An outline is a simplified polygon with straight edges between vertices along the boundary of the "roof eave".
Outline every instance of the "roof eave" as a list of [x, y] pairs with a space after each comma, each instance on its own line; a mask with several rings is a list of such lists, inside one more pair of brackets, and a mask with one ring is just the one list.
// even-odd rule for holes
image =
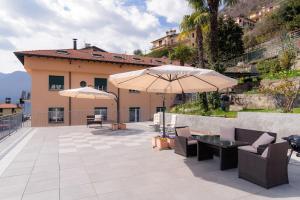
[[24, 65], [24, 55], [26, 54], [19, 52], [14, 52], [15, 55], [22, 64]]
[[145, 66], [152, 67], [157, 66], [161, 66], [157, 64], [152, 64], [134, 63], [127, 62], [113, 61], [98, 60], [86, 59], [81, 58], [67, 57], [61, 57], [46, 55], [42, 55], [28, 54], [20, 52], [14, 52], [14, 53], [16, 56], [24, 66], [24, 57], [27, 56], [43, 57], [48, 58], [60, 59], [73, 60], [79, 60], [93, 62], [99, 62], [110, 63], [114, 63], [132, 65]]

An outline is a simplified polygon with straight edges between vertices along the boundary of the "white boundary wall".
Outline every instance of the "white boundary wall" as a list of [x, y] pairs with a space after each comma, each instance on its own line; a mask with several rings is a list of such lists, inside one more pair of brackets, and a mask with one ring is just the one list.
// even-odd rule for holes
[[[239, 112], [237, 118], [210, 117], [205, 116], [191, 115], [177, 114], [177, 119], [176, 126], [190, 126], [194, 130], [204, 131], [208, 131], [212, 133], [219, 133], [221, 127], [232, 127], [266, 131], [278, 133], [278, 139], [284, 136], [288, 136], [292, 134], [300, 134], [300, 114], [271, 113], [247, 112]], [[170, 123], [172, 113], [166, 113], [166, 124]]]

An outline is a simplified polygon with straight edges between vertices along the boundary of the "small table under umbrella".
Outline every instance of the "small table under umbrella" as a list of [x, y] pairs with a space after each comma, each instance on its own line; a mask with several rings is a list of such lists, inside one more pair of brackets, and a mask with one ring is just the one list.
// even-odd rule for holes
[[[141, 70], [134, 71], [110, 75], [109, 80], [112, 84], [119, 88], [136, 90], [148, 92], [167, 94], [180, 94], [185, 93], [208, 92], [217, 91], [235, 86], [237, 84], [237, 80], [230, 78], [219, 73], [213, 70], [190, 67], [171, 65], [164, 65], [162, 66], [149, 68]], [[165, 98], [163, 98], [163, 137], [165, 137]]]

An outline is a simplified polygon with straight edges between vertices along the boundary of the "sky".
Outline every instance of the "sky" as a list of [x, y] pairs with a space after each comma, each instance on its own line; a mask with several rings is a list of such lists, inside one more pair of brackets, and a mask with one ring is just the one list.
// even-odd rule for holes
[[72, 48], [72, 38], [78, 38], [78, 47], [83, 47], [85, 43], [89, 43], [110, 52], [132, 54], [133, 50], [137, 49], [148, 50], [151, 48], [151, 41], [165, 35], [165, 31], [172, 28], [178, 29], [178, 24], [184, 15], [192, 12], [185, 0], [0, 0], [0, 73], [9, 73], [15, 71], [24, 70], [21, 64], [13, 54], [14, 51], [47, 49], [57, 49]]

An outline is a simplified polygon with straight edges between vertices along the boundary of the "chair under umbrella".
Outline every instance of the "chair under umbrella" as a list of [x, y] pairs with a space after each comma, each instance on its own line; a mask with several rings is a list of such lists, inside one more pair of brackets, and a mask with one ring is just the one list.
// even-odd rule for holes
[[[141, 91], [157, 93], [170, 94], [194, 93], [199, 92], [208, 92], [217, 91], [232, 87], [237, 85], [237, 80], [230, 78], [219, 73], [213, 70], [190, 67], [171, 65], [164, 65], [162, 66], [149, 68], [141, 70], [134, 71], [116, 74], [110, 76], [109, 81], [118, 88], [138, 90]], [[163, 98], [163, 137], [165, 137], [165, 98]]]
[[119, 98], [116, 94], [95, 89], [91, 87], [80, 87], [82, 88], [69, 89], [61, 91], [58, 93], [62, 96], [70, 97], [75, 98], [94, 99], [112, 99], [116, 101], [117, 105], [117, 123], [119, 123]]

